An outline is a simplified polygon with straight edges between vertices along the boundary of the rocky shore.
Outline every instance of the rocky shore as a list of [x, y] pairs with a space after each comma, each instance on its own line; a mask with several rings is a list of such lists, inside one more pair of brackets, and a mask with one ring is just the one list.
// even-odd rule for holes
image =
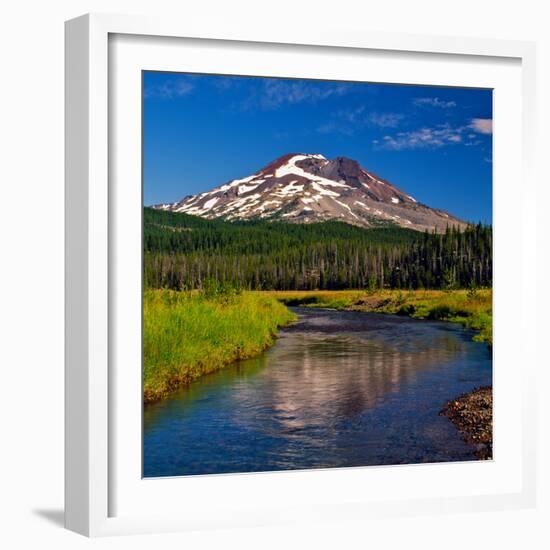
[[492, 385], [475, 389], [471, 392], [463, 394], [456, 398], [447, 402], [440, 414], [449, 418], [461, 432], [466, 442], [474, 445], [476, 449], [475, 453], [478, 458], [484, 460], [492, 459], [492, 414], [493, 406]]

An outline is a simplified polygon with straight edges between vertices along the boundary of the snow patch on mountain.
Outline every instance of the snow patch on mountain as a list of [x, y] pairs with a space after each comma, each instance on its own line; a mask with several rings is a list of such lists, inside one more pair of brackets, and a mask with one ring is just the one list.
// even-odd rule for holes
[[275, 176], [281, 178], [287, 175], [291, 174], [299, 176], [303, 178], [309, 179], [321, 185], [325, 185], [339, 187], [349, 187], [344, 181], [343, 183], [314, 175], [311, 173], [304, 170], [296, 165], [297, 162], [311, 158], [327, 160], [321, 155], [295, 155], [288, 160], [287, 163], [276, 170]]
[[205, 202], [204, 207], [206, 210], [210, 209], [219, 201], [219, 197], [215, 197]]

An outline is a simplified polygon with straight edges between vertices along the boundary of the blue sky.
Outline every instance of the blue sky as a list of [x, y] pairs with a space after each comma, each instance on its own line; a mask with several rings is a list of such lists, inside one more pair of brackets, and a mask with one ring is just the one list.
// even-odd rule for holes
[[179, 200], [186, 195], [205, 191], [231, 180], [252, 174], [276, 158], [289, 152], [322, 154], [326, 157], [345, 156], [358, 160], [364, 168], [388, 180], [420, 201], [430, 206], [444, 209], [468, 221], [492, 222], [492, 91], [478, 89], [242, 77], [153, 72], [145, 72], [143, 79], [144, 115], [143, 128], [144, 178], [144, 201], [146, 205]]

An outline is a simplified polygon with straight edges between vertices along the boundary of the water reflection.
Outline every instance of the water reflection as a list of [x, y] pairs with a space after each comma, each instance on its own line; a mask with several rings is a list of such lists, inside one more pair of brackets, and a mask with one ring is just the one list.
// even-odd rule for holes
[[151, 476], [250, 471], [431, 461], [473, 459], [472, 449], [465, 445], [447, 420], [436, 415], [444, 401], [476, 385], [490, 383], [491, 361], [486, 346], [471, 341], [471, 335], [453, 325], [414, 321], [409, 319], [361, 313], [297, 309], [301, 320], [282, 332], [276, 345], [261, 356], [196, 382], [170, 399], [146, 409], [144, 419], [144, 473]]

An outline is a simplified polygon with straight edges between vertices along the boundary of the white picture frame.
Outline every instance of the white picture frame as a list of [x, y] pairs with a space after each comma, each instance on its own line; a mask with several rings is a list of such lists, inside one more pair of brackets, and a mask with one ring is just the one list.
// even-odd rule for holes
[[[188, 22], [119, 15], [86, 15], [66, 22], [66, 473], [65, 516], [67, 529], [89, 536], [140, 533], [304, 521], [339, 519], [527, 507], [535, 501], [535, 346], [528, 320], [534, 317], [534, 287], [521, 272], [516, 276], [517, 302], [514, 306], [501, 303], [517, 259], [506, 260], [506, 242], [520, 247], [525, 265], [535, 265], [536, 250], [528, 238], [536, 223], [526, 200], [507, 197], [507, 178], [517, 176], [524, 186], [531, 185], [534, 130], [535, 50], [533, 43], [347, 31], [343, 29], [246, 29], [201, 27]], [[503, 101], [496, 106], [495, 205], [495, 284], [495, 369], [504, 373], [497, 379], [495, 429], [503, 434], [492, 464], [437, 465], [346, 469], [328, 471], [210, 476], [188, 479], [187, 490], [208, 495], [242, 492], [241, 500], [229, 499], [206, 515], [198, 501], [171, 513], [145, 504], [162, 495], [170, 505], [181, 479], [137, 480], [136, 434], [141, 431], [141, 417], [130, 415], [142, 398], [136, 393], [127, 399], [121, 391], [121, 376], [130, 376], [128, 382], [135, 390], [142, 372], [117, 370], [120, 363], [118, 339], [140, 339], [139, 328], [126, 336], [112, 331], [119, 321], [113, 301], [125, 299], [115, 281], [139, 259], [140, 235], [134, 231], [138, 213], [133, 208], [142, 189], [111, 185], [123, 176], [134, 182], [141, 169], [128, 163], [141, 139], [133, 130], [142, 124], [133, 117], [136, 105], [131, 98], [123, 109], [117, 101], [115, 86], [133, 86], [132, 81], [150, 49], [150, 38], [159, 41], [158, 51], [148, 59], [147, 69], [161, 55], [169, 68], [173, 49], [192, 42], [193, 67], [213, 72], [212, 58], [220, 59], [219, 50], [228, 50], [226, 70], [246, 74], [260, 73], [259, 57], [255, 62], [255, 48], [274, 62], [285, 53], [289, 70], [303, 77], [303, 69], [287, 61], [301, 55], [383, 55], [405, 74], [407, 62], [453, 64], [445, 83], [497, 82]], [[373, 498], [353, 490], [368, 475]], [[134, 256], [119, 254], [121, 244], [132, 238]], [[384, 496], [384, 487], [393, 481], [405, 489]], [[521, 372], [507, 367], [519, 354], [521, 345]], [[505, 219], [515, 207], [519, 229]], [[508, 176], [498, 160], [509, 157], [511, 169]], [[109, 147], [123, 135], [127, 142], [112, 152]], [[127, 427], [134, 439], [123, 440], [120, 427]], [[477, 491], [462, 481], [461, 475], [477, 482]], [[511, 409], [512, 390], [518, 392], [519, 404]], [[131, 230], [121, 231], [122, 219], [131, 221]], [[201, 54], [201, 44], [205, 44], [215, 55]], [[468, 63], [477, 64], [479, 76], [468, 70]], [[125, 460], [133, 478], [124, 480]], [[515, 327], [519, 344], [507, 337]], [[247, 48], [251, 56], [239, 57], [239, 48]], [[498, 106], [515, 106], [510, 115]], [[337, 79], [342, 76], [334, 69], [325, 69]], [[126, 211], [119, 199], [129, 196]], [[136, 288], [140, 273], [127, 288]], [[508, 316], [519, 319], [514, 328]]]

